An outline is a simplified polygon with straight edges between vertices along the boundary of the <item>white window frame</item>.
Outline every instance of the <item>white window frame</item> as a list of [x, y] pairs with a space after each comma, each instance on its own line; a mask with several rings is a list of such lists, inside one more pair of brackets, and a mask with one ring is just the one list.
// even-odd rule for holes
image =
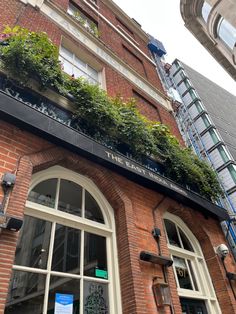
[[[29, 216], [48, 221], [52, 223], [52, 232], [55, 227], [56, 223], [64, 225], [73, 228], [81, 230], [81, 237], [83, 237], [84, 231], [106, 237], [107, 257], [107, 265], [109, 277], [108, 280], [97, 278], [84, 276], [82, 268], [79, 275], [78, 275], [53, 271], [49, 269], [41, 269], [17, 265], [13, 265], [13, 270], [24, 271], [42, 274], [47, 276], [45, 287], [44, 291], [49, 292], [50, 279], [49, 275], [54, 275], [62, 277], [68, 277], [80, 280], [80, 295], [81, 299], [80, 306], [80, 313], [83, 313], [83, 284], [84, 280], [94, 281], [108, 284], [109, 312], [111, 314], [118, 314], [122, 313], [120, 287], [119, 273], [117, 255], [116, 235], [115, 228], [115, 222], [113, 210], [110, 205], [96, 186], [91, 180], [77, 173], [59, 166], [54, 166], [33, 175], [30, 191], [40, 182], [53, 178], [69, 180], [81, 186], [91, 194], [97, 202], [102, 212], [104, 219], [104, 224], [93, 221], [51, 208], [29, 201], [26, 202], [26, 206], [24, 214]], [[48, 292], [44, 300], [44, 310], [42, 314], [47, 314], [46, 310], [48, 302]], [[52, 258], [53, 247], [50, 247], [48, 258]], [[83, 265], [83, 254], [80, 255], [80, 265]]]
[[[181, 248], [175, 246], [170, 244], [169, 241], [166, 230], [165, 231], [169, 250], [172, 257], [175, 256], [186, 259], [190, 260], [191, 262], [196, 282], [197, 282], [198, 290], [192, 290], [180, 288], [179, 285], [177, 276], [176, 271], [174, 265], [173, 268], [179, 297], [196, 299], [204, 300], [208, 313], [221, 314], [221, 311], [217, 300], [212, 282], [199, 242], [190, 230], [180, 218], [172, 214], [167, 212], [163, 218], [169, 220], [178, 227], [177, 231], [178, 233], [178, 228], [183, 232], [189, 241], [191, 245], [194, 250], [194, 252]], [[188, 274], [191, 274], [190, 270]]]
[[[62, 43], [60, 47], [59, 54], [59, 59], [61, 62], [63, 67], [63, 62], [64, 58], [71, 66], [72, 72], [73, 75], [73, 69], [75, 68], [80, 71], [85, 75], [78, 76], [74, 78], [82, 77], [90, 83], [99, 85], [100, 87], [104, 87], [104, 82], [101, 68], [99, 69], [95, 66], [94, 66], [87, 60], [83, 58], [83, 54], [79, 55], [75, 53], [73, 49], [68, 48], [66, 44]], [[79, 59], [80, 60], [86, 65], [83, 69], [76, 65], [75, 62], [75, 58]], [[89, 68], [97, 72], [98, 78], [98, 79], [93, 78], [88, 72]], [[62, 49], [64, 49], [68, 51], [72, 56], [72, 60], [71, 60], [64, 55], [62, 55]], [[71, 74], [65, 71], [64, 71], [64, 67], [62, 70], [66, 73], [70, 75]]]

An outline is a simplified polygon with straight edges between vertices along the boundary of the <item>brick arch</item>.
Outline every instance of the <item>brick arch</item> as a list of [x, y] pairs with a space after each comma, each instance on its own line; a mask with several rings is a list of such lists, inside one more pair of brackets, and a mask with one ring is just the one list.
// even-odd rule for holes
[[[119, 265], [123, 311], [124, 314], [143, 314], [147, 313], [142, 280], [138, 257], [139, 253], [137, 245], [137, 235], [133, 233], [134, 227], [134, 220], [133, 207], [132, 203], [128, 197], [113, 178], [111, 172], [100, 166], [84, 158], [70, 152], [62, 148], [54, 147], [45, 150], [21, 157], [18, 163], [17, 176], [17, 181], [12, 193], [8, 208], [8, 211], [19, 217], [23, 217], [25, 203], [27, 198], [28, 192], [30, 185], [32, 174], [46, 169], [55, 165], [59, 165], [71, 170], [79, 173], [91, 179], [96, 185], [107, 199], [114, 211], [116, 226]], [[12, 260], [12, 264], [14, 259], [14, 251], [13, 249]], [[17, 207], [17, 213], [13, 210]], [[16, 247], [17, 238], [14, 241]]]

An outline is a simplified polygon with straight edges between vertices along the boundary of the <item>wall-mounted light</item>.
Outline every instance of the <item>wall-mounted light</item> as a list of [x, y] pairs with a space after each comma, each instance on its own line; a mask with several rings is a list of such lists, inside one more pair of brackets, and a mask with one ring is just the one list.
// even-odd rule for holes
[[163, 282], [157, 282], [159, 281], [155, 278], [154, 277], [152, 288], [157, 308], [158, 307], [162, 307], [166, 305], [171, 305], [171, 299], [169, 286], [167, 283]]

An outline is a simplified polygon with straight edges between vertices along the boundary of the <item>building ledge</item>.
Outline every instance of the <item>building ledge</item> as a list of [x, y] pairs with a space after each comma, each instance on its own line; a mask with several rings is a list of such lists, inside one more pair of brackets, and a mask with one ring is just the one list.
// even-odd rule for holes
[[229, 215], [226, 210], [214, 204], [195, 193], [186, 189], [154, 171], [149, 167], [138, 163], [119, 153], [115, 152], [111, 149], [99, 143], [72, 127], [71, 122], [64, 111], [64, 117], [60, 111], [59, 117], [55, 117], [55, 112], [50, 117], [49, 112], [54, 111], [50, 107], [45, 111], [40, 99], [40, 108], [37, 108], [37, 105], [33, 105], [19, 97], [19, 93], [12, 94], [0, 91], [0, 115], [2, 119], [19, 127], [27, 131], [63, 147], [114, 171], [143, 186], [147, 187], [164, 194], [187, 206], [189, 206], [201, 212], [206, 216], [213, 216], [221, 220], [225, 220], [229, 219]]

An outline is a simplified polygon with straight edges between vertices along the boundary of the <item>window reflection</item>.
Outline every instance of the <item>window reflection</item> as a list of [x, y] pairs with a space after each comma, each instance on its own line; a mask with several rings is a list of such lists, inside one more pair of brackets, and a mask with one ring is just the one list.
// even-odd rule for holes
[[175, 224], [170, 221], [165, 219], [166, 220], [164, 220], [167, 233], [169, 242], [170, 244], [178, 247], [181, 247], [179, 239], [176, 228]]
[[218, 24], [218, 27], [217, 32], [220, 39], [223, 40], [226, 45], [231, 49], [233, 49], [235, 45], [236, 41], [236, 28], [229, 23], [228, 21], [223, 18], [221, 18]]
[[104, 223], [104, 221], [102, 213], [99, 206], [95, 200], [92, 196], [91, 194], [86, 191], [85, 194], [85, 218], [102, 223]]
[[104, 237], [89, 233], [85, 232], [84, 247], [84, 275], [88, 276], [97, 277], [102, 277], [107, 280], [107, 269], [106, 248], [106, 238]]
[[80, 240], [80, 230], [75, 229], [61, 225], [57, 224], [56, 226], [56, 230], [53, 251], [52, 270], [56, 271], [65, 272], [69, 272], [79, 274], [80, 268], [80, 245], [81, 247]]
[[202, 17], [206, 23], [207, 23], [210, 12], [212, 8], [209, 3], [205, 1], [203, 4], [202, 9]]
[[54, 208], [55, 204], [56, 189], [57, 183], [57, 179], [50, 179], [40, 183], [29, 193], [28, 200], [39, 204], [44, 205], [49, 207]]
[[73, 310], [72, 314], [79, 314], [80, 312], [80, 280], [78, 279], [66, 278], [62, 277], [52, 276], [50, 282], [49, 294], [48, 309], [47, 314], [54, 314], [55, 310], [56, 293], [57, 294], [61, 294], [65, 296], [69, 296], [73, 301], [73, 305], [72, 306]]
[[43, 303], [45, 284], [46, 277], [45, 275], [28, 272], [18, 271], [13, 271], [13, 272], [9, 288], [8, 299], [6, 305], [5, 314], [33, 314], [31, 313], [37, 314], [41, 314], [43, 311]]
[[82, 187], [69, 180], [61, 180], [60, 183], [60, 190], [58, 208], [59, 210], [73, 214], [79, 216], [81, 216], [82, 198]]
[[15, 259], [15, 264], [25, 266], [36, 268], [46, 269], [49, 248], [49, 244], [51, 232], [51, 223], [41, 219], [25, 216], [23, 226], [21, 230], [16, 250]]
[[190, 277], [188, 269], [186, 263], [185, 259], [178, 257], [174, 256], [173, 259], [177, 277], [178, 279], [180, 289], [181, 288], [192, 290], [193, 290], [193, 288]]

